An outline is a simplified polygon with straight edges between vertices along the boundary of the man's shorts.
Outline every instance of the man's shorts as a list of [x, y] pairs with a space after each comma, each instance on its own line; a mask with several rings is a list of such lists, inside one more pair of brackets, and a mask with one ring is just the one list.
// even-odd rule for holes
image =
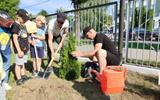
[[[36, 47], [37, 54], [38, 58], [43, 58], [44, 56], [44, 48], [42, 47]], [[30, 46], [30, 52], [31, 58], [36, 58], [35, 48], [32, 46]]]
[[19, 58], [18, 54], [16, 54], [15, 57], [16, 57], [15, 64], [18, 65], [24, 65], [24, 63], [28, 63], [27, 62], [28, 57], [26, 53], [22, 58]]
[[107, 61], [107, 65], [119, 65], [120, 63], [120, 57], [117, 55], [110, 53], [112, 52], [107, 51], [107, 55], [106, 59]]

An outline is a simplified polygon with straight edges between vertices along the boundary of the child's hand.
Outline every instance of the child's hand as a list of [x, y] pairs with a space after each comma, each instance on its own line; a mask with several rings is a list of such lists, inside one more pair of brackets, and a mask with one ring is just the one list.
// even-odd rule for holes
[[36, 43], [36, 42], [34, 39], [31, 43], [34, 47]]
[[38, 37], [34, 34], [30, 35], [34, 38], [36, 38]]

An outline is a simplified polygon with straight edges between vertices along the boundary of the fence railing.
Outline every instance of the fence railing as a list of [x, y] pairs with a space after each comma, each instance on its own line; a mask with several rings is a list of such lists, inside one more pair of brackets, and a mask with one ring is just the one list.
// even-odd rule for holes
[[[125, 5], [125, 19], [124, 21], [125, 23], [123, 47], [123, 58], [124, 63], [134, 64], [142, 66], [152, 66], [159, 67], [160, 65], [160, 34], [159, 25], [156, 25], [159, 20], [159, 18], [157, 14], [157, 5], [160, 1], [158, 0], [126, 0]], [[117, 2], [110, 2], [110, 3], [92, 6], [91, 7], [87, 7], [81, 6], [81, 8], [76, 10], [65, 11], [68, 17], [69, 23], [69, 32], [75, 32], [76, 37], [81, 37], [83, 28], [89, 25], [93, 27], [97, 32], [108, 35], [109, 37], [111, 34], [113, 42], [116, 44], [120, 41], [118, 41], [119, 36], [118, 38], [119, 29], [118, 31], [119, 23], [118, 21], [119, 17], [119, 3]], [[78, 49], [88, 50], [93, 49], [93, 45], [92, 41], [88, 40], [79, 39], [76, 43]], [[46, 17], [50, 17], [55, 18], [57, 13], [49, 15]]]
[[125, 35], [125, 44], [124, 42], [125, 47], [123, 55], [124, 57], [124, 62], [127, 63], [134, 64], [142, 66], [149, 66], [160, 67], [160, 53], [159, 55], [160, 48], [159, 44], [160, 38], [160, 33], [159, 26], [158, 24], [158, 28], [156, 24], [157, 18], [159, 19], [156, 13], [159, 11], [156, 11], [156, 7], [158, 2], [160, 2], [159, 0], [134, 0], [126, 2], [126, 12]]

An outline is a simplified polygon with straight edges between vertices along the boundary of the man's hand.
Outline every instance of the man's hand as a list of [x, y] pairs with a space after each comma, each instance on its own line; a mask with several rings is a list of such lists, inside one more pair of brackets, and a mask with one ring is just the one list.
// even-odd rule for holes
[[83, 55], [81, 51], [74, 51], [70, 53], [72, 54], [71, 55], [74, 57], [81, 57]]
[[62, 48], [62, 43], [60, 43], [59, 46], [59, 48]]
[[55, 53], [52, 53], [51, 56], [51, 58], [54, 58], [55, 57]]
[[24, 56], [24, 52], [20, 51], [18, 53], [19, 58], [22, 58]]

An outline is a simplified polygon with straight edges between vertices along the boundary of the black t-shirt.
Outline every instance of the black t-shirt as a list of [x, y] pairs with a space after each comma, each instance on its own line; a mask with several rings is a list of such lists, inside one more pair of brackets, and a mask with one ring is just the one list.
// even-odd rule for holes
[[110, 52], [111, 53], [119, 57], [119, 55], [115, 45], [113, 43], [106, 35], [97, 33], [95, 38], [94, 41], [94, 46], [98, 43], [102, 43], [102, 49], [103, 49]]
[[[27, 52], [29, 49], [28, 35], [27, 32], [26, 27], [15, 22], [14, 22], [11, 28], [11, 32], [14, 34], [17, 34], [18, 36], [18, 42], [22, 51], [25, 53], [27, 53]], [[15, 53], [19, 53], [17, 51], [17, 47], [16, 49], [14, 41], [13, 42], [14, 50]], [[13, 38], [11, 39], [13, 40]]]

